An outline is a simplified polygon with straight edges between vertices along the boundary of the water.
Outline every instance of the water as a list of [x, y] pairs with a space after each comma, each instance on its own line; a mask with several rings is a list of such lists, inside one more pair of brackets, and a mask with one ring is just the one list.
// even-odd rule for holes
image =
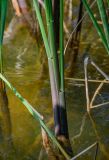
[[[51, 99], [50, 88], [48, 74], [48, 70], [46, 56], [44, 56], [44, 49], [42, 45], [40, 50], [37, 45], [35, 39], [33, 39], [25, 28], [22, 28], [16, 35], [13, 40], [4, 46], [4, 69], [6, 77], [21, 94], [25, 98], [42, 114], [43, 114], [46, 122], [51, 126], [53, 117]], [[108, 160], [109, 158], [109, 108], [108, 106], [96, 108], [91, 111], [91, 120], [86, 113], [86, 106], [85, 89], [84, 82], [74, 82], [70, 80], [66, 80], [66, 91], [67, 107], [69, 128], [70, 138], [73, 150], [75, 155], [86, 148], [90, 145], [99, 139], [100, 142], [97, 160]], [[7, 160], [38, 160], [39, 156], [42, 152], [42, 142], [40, 128], [39, 124], [33, 118], [25, 108], [7, 87], [7, 94], [9, 102], [7, 111], [5, 116], [1, 110], [0, 115], [0, 159]], [[109, 70], [109, 58], [98, 37], [96, 32], [94, 28], [88, 29], [92, 24], [88, 18], [89, 23], [84, 23], [83, 27], [78, 59], [73, 72], [73, 77], [80, 78], [84, 78], [84, 75], [82, 58], [85, 48], [87, 48], [88, 44], [91, 44], [90, 54], [94, 61], [108, 74]], [[108, 101], [109, 97], [109, 86], [104, 84], [104, 88], [101, 90], [101, 94], [97, 98], [97, 103]], [[104, 79], [94, 68], [89, 66], [89, 78], [92, 79]], [[90, 160], [94, 159], [95, 147], [88, 152], [79, 158], [77, 159], [84, 160]], [[89, 82], [90, 96], [92, 96], [98, 84], [90, 83]], [[44, 153], [43, 159], [47, 159]], [[66, 62], [66, 66], [69, 64]], [[68, 76], [67, 72], [65, 76]]]

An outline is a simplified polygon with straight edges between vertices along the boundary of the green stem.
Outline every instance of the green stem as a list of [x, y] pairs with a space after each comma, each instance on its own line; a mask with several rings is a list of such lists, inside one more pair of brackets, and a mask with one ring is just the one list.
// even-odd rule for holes
[[54, 71], [55, 77], [55, 82], [57, 87], [57, 91], [59, 91], [59, 71], [58, 56], [56, 50], [55, 36], [54, 33], [54, 24], [53, 26], [54, 22], [52, 10], [52, 4], [51, 0], [45, 0], [45, 7], [46, 17], [48, 32], [49, 43], [50, 45], [51, 54], [53, 54]]
[[35, 10], [39, 24], [42, 36], [44, 43], [46, 51], [47, 57], [49, 58], [53, 58], [51, 52], [50, 53], [50, 48], [48, 42], [48, 41], [45, 30], [44, 26], [40, 12], [38, 2], [37, 0], [33, 0], [33, 4], [35, 8]]
[[46, 35], [45, 37], [45, 32], [44, 25], [42, 21], [42, 18], [40, 14], [38, 3], [38, 1], [33, 0], [35, 8], [36, 13], [38, 20], [42, 35], [44, 43], [47, 46], [44, 46], [48, 49], [46, 49], [46, 53], [48, 50], [49, 54], [48, 56], [48, 53], [47, 53], [49, 68], [50, 81], [51, 85], [52, 100], [54, 113], [55, 129], [55, 133], [56, 135], [60, 134], [60, 125], [59, 108], [59, 102], [58, 93], [59, 95], [58, 90], [59, 86], [58, 85], [59, 81], [59, 77], [57, 73], [58, 73], [58, 69], [56, 63], [56, 59], [55, 54], [56, 56], [54, 45], [54, 37], [53, 33], [54, 34], [52, 23], [51, 24], [53, 17], [52, 19], [52, 14], [50, 9], [50, 5], [52, 6], [48, 0], [44, 2], [46, 3], [45, 4], [46, 18], [48, 31], [49, 37], [49, 42]]
[[0, 17], [1, 15], [0, 20], [0, 45], [2, 45], [3, 39], [4, 30], [5, 26], [6, 15], [7, 9], [7, 4], [8, 0], [1, 0], [0, 5], [1, 9], [0, 7]]
[[94, 25], [103, 43], [109, 55], [109, 48], [107, 42], [107, 41], [103, 32], [97, 22], [97, 21], [94, 16], [92, 11], [89, 6], [86, 0], [82, 0], [83, 3], [85, 7], [89, 14], [90, 18], [91, 18]]
[[109, 48], [109, 28], [108, 19], [106, 13], [106, 11], [103, 0], [97, 0], [97, 2], [100, 14], [103, 24], [103, 26], [106, 38], [108, 46]]
[[60, 0], [60, 80], [61, 78], [60, 89], [62, 91], [64, 91], [64, 42], [63, 27], [63, 0]]
[[[59, 84], [60, 78], [59, 73], [58, 56], [56, 50], [56, 45], [54, 35], [54, 27], [53, 23], [54, 23], [53, 19], [52, 6], [52, 1], [50, 0], [45, 0], [45, 5], [46, 19], [48, 32], [48, 36], [49, 40], [45, 39], [45, 36], [42, 34], [45, 34], [45, 30], [43, 29], [44, 27], [42, 21], [42, 17], [41, 17], [38, 5], [38, 1], [33, 0], [37, 16], [39, 23], [41, 29], [42, 27], [42, 31], [41, 31], [43, 39], [49, 48], [50, 56], [50, 58], [47, 53], [48, 59], [49, 69], [51, 87], [52, 99], [54, 116], [55, 126], [55, 132], [56, 136], [62, 135], [68, 138], [68, 132], [67, 117], [65, 105], [65, 101], [64, 86], [64, 60], [63, 49], [64, 51], [63, 38], [63, 3], [62, 1], [61, 8], [61, 13], [60, 11], [61, 17], [61, 29], [62, 39], [60, 43], [61, 43], [61, 57], [63, 57], [59, 59], [61, 59], [62, 73], [61, 71], [62, 86], [62, 90], [60, 89]], [[45, 51], [47, 52], [47, 50]]]
[[1, 0], [0, 3], [0, 72], [3, 73], [3, 60], [2, 49], [3, 37], [5, 25], [6, 16], [7, 8], [7, 2], [9, 1], [5, 0]]
[[64, 76], [64, 38], [63, 23], [64, 7], [64, 1], [62, 0], [60, 0], [60, 91], [59, 95], [60, 107], [60, 111], [61, 127], [61, 135], [65, 136], [68, 140], [69, 139], [68, 126], [67, 117], [66, 106], [65, 95], [65, 91]]
[[[60, 51], [59, 50], [59, 29], [60, 31], [59, 27], [60, 23], [59, 25], [60, 21], [59, 18], [60, 18], [59, 14], [60, 16], [60, 5], [59, 0], [53, 0], [53, 10], [54, 24], [54, 30], [55, 36], [56, 48], [56, 52]], [[57, 6], [57, 4], [58, 4], [58, 5]]]

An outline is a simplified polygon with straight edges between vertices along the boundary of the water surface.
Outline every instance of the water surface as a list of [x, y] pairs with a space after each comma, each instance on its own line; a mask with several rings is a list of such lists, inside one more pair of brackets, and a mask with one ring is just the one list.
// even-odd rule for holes
[[[48, 73], [47, 60], [44, 51], [43, 45], [39, 47], [35, 40], [29, 34], [27, 29], [21, 28], [12, 41], [5, 45], [4, 46], [4, 73], [7, 78], [16, 88], [21, 94], [25, 98], [44, 116], [46, 123], [50, 123], [53, 117], [51, 100], [50, 87]], [[105, 106], [94, 109], [91, 112], [91, 120], [86, 112], [86, 106], [85, 89], [84, 82], [75, 82], [71, 80], [66, 80], [66, 91], [67, 107], [69, 128], [70, 138], [73, 150], [75, 155], [99, 139], [99, 148], [97, 160], [109, 160], [109, 107]], [[8, 106], [9, 110], [7, 111], [8, 119], [6, 119], [1, 111], [0, 116], [0, 159], [13, 160], [38, 160], [39, 156], [42, 152], [42, 144], [40, 128], [38, 122], [34, 120], [27, 110], [13, 94], [7, 87], [7, 94], [9, 102]], [[95, 62], [109, 75], [109, 57], [106, 52], [95, 30], [92, 26], [90, 19], [87, 16], [87, 23], [83, 23], [82, 36], [79, 50], [79, 54], [77, 62], [70, 77], [80, 78], [84, 78], [84, 74], [82, 57], [85, 50], [90, 43], [91, 46], [91, 50], [90, 48], [89, 53]], [[109, 100], [109, 85], [106, 84], [97, 98], [96, 103], [101, 103]], [[89, 78], [92, 79], [104, 79], [94, 68], [89, 66]], [[88, 152], [84, 155], [77, 159], [84, 160], [92, 160], [94, 156], [95, 147]], [[93, 95], [94, 91], [99, 84], [97, 83], [89, 83], [90, 95], [91, 96]], [[46, 159], [44, 153], [43, 159]], [[65, 62], [67, 67], [68, 63], [69, 62]], [[66, 78], [68, 75], [66, 72]]]

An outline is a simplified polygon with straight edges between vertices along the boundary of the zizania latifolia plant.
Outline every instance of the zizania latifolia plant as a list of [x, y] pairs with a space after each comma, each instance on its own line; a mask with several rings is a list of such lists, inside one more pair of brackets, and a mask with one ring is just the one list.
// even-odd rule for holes
[[[57, 1], [47, 0], [44, 0], [43, 5], [44, 10], [46, 18], [46, 20], [43, 20], [43, 18], [39, 5], [39, 1], [37, 0], [32, 0], [35, 11], [41, 32], [48, 60], [49, 75], [50, 79], [51, 92], [53, 109], [54, 117], [54, 130], [55, 134], [52, 133], [52, 132], [47, 126], [44, 121], [44, 119], [42, 115], [37, 111], [34, 108], [28, 101], [21, 96], [21, 95], [11, 84], [5, 77], [3, 71], [3, 57], [2, 53], [3, 37], [5, 25], [8, 0], [0, 0], [0, 92], [3, 91], [5, 92], [5, 84], [12, 90], [15, 95], [20, 101], [27, 109], [32, 116], [38, 121], [41, 127], [41, 129], [45, 131], [45, 137], [50, 138], [57, 148], [58, 148], [65, 159], [70, 160], [73, 155], [73, 152], [70, 144], [68, 128], [67, 116], [66, 107], [65, 88], [64, 75], [64, 33], [63, 28], [64, 6], [64, 0]], [[81, 0], [80, 3], [81, 12], [80, 13], [82, 12], [83, 4], [86, 9], [104, 45], [104, 46], [109, 54], [109, 28], [108, 19], [105, 7], [104, 2], [103, 0], [96, 0], [101, 19], [103, 26], [102, 28], [98, 23], [90, 6], [87, 0]], [[76, 159], [76, 158], [95, 146], [99, 144], [97, 142], [93, 144], [76, 156], [72, 158], [72, 160]], [[54, 19], [54, 15], [58, 15], [59, 17], [57, 18], [59, 23], [58, 25], [59, 27], [55, 29]], [[56, 12], [53, 8], [53, 2], [55, 1], [55, 6], [58, 1], [58, 6]], [[79, 24], [82, 18], [79, 14], [78, 23]], [[109, 0], [108, 2], [107, 0], [108, 4], [109, 6]], [[46, 26], [43, 25], [46, 23]], [[57, 30], [57, 33], [54, 32]], [[69, 40], [72, 37], [70, 36]], [[56, 9], [56, 5], [54, 8]], [[46, 142], [44, 143], [48, 143], [48, 141]], [[67, 146], [66, 144], [67, 141]]]
[[[58, 55], [56, 49], [56, 45], [54, 31], [52, 4], [51, 0], [45, 0], [44, 5], [45, 3], [45, 9], [47, 26], [48, 36], [46, 34], [44, 26], [40, 12], [39, 7], [38, 1], [33, 1], [33, 2], [36, 12], [41, 31], [45, 46], [48, 59], [48, 63], [50, 76], [51, 88], [53, 107], [54, 116], [55, 128], [55, 134], [59, 140], [64, 146], [64, 142], [60, 141], [62, 136], [66, 139], [67, 139], [69, 144], [70, 144], [69, 140], [68, 127], [67, 121], [66, 106], [65, 98], [64, 85], [64, 57], [63, 53], [64, 49], [63, 34], [63, 1], [60, 2], [60, 56], [58, 61]], [[0, 71], [1, 69], [0, 78], [2, 83], [7, 85], [14, 93], [24, 105], [32, 115], [40, 124], [40, 125], [51, 139], [53, 142], [59, 149], [66, 159], [70, 159], [70, 156], [67, 154], [72, 154], [71, 146], [70, 148], [68, 144], [69, 151], [68, 149], [68, 153], [66, 153], [60, 144], [52, 133], [48, 128], [44, 122], [43, 117], [40, 113], [39, 113], [29, 104], [27, 100], [22, 97], [19, 93], [10, 83], [4, 76], [3, 73], [3, 67], [2, 48], [3, 38], [5, 23], [6, 18], [7, 4], [8, 0], [1, 0], [0, 3], [0, 53]]]
[[[58, 55], [56, 47], [55, 34], [54, 29], [54, 25], [53, 10], [52, 5], [53, 5], [51, 0], [44, 0], [46, 19], [47, 29], [47, 33], [46, 33], [42, 17], [40, 12], [39, 5], [37, 0], [33, 0], [33, 4], [35, 9], [36, 14], [39, 24], [41, 32], [45, 47], [48, 60], [49, 72], [51, 88], [52, 100], [54, 117], [55, 129], [55, 134], [60, 141], [61, 141], [61, 137], [63, 137], [69, 141], [69, 136], [68, 129], [67, 117], [66, 108], [65, 94], [64, 79], [64, 44], [63, 25], [63, 15], [64, 11], [63, 6], [64, 8], [63, 0], [61, 0], [59, 5], [60, 7], [60, 12], [59, 16], [60, 21], [59, 34], [58, 36], [60, 37], [59, 44], [59, 57]], [[72, 150], [69, 148], [69, 154], [72, 154]], [[70, 142], [69, 142], [69, 147], [70, 146]]]
[[60, 43], [59, 51], [60, 55], [58, 58], [58, 54], [56, 50], [56, 45], [54, 29], [54, 21], [53, 16], [52, 1], [50, 0], [46, 0], [44, 1], [45, 7], [46, 20], [47, 28], [47, 35], [46, 33], [43, 22], [41, 14], [39, 9], [39, 5], [37, 0], [33, 0], [33, 2], [36, 13], [40, 28], [46, 51], [46, 52], [48, 59], [49, 72], [50, 78], [51, 90], [53, 106], [54, 117], [55, 127], [55, 133], [57, 137], [63, 136], [67, 139], [69, 139], [68, 128], [67, 120], [66, 107], [65, 97], [64, 82], [64, 45], [63, 26], [63, 1], [60, 1], [60, 37], [59, 35], [60, 39], [59, 45]]

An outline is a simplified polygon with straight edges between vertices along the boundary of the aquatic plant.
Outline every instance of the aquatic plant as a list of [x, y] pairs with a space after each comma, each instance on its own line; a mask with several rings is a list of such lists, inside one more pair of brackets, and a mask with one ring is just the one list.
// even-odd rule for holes
[[[44, 0], [44, 6], [46, 17], [47, 33], [43, 21], [43, 19], [40, 12], [38, 0], [33, 0], [33, 3], [37, 17], [41, 32], [48, 60], [49, 71], [50, 79], [51, 91], [53, 107], [54, 118], [55, 126], [55, 136], [50, 130], [45, 123], [44, 120], [43, 116], [37, 111], [34, 108], [28, 101], [21, 96], [21, 95], [12, 85], [5, 77], [3, 73], [3, 67], [2, 48], [3, 38], [5, 23], [6, 18], [7, 2], [9, 0], [1, 0], [0, 3], [0, 56], [0, 78], [3, 83], [3, 87], [7, 85], [19, 99], [22, 104], [27, 108], [30, 114], [38, 121], [40, 125], [51, 139], [67, 160], [69, 160], [71, 155], [73, 155], [69, 140], [68, 124], [67, 120], [66, 105], [65, 93], [64, 70], [64, 35], [63, 26], [64, 6], [64, 2], [63, 0], [59, 1], [59, 33], [58, 38], [56, 38], [54, 26], [55, 26], [54, 21], [52, 2], [51, 0]], [[78, 18], [78, 24], [81, 18], [82, 6], [84, 4], [100, 37], [107, 51], [108, 53], [109, 51], [109, 39], [108, 20], [103, 1], [99, 0], [97, 2], [99, 10], [99, 11], [103, 25], [104, 33], [103, 31], [99, 25], [87, 1], [86, 0], [82, 0], [80, 3], [80, 14]], [[70, 149], [66, 154], [66, 150], [62, 149], [65, 148], [64, 143], [61, 139], [61, 135], [62, 136], [68, 140], [69, 144], [68, 149]], [[83, 151], [76, 156], [71, 159], [75, 159], [93, 147], [98, 144], [98, 141]], [[56, 39], [59, 39], [59, 52], [58, 50], [57, 43]], [[77, 33], [77, 36], [80, 32], [80, 29]], [[60, 140], [62, 145], [61, 147], [60, 143]], [[88, 83], [88, 79], [86, 79], [87, 81]], [[88, 109], [87, 109], [89, 112], [89, 107]]]
[[105, 49], [106, 48], [108, 55], [109, 53], [109, 42], [108, 44], [109, 40], [109, 31], [108, 27], [109, 29], [108, 25], [108, 21], [106, 13], [106, 9], [105, 9], [103, 0], [97, 0], [97, 2], [101, 18], [103, 25], [103, 26], [105, 33], [103, 31], [100, 25], [98, 24], [97, 19], [96, 19], [92, 10], [90, 7], [90, 6], [87, 1], [88, 0], [82, 0], [82, 1], [84, 5], [84, 6], [88, 12], [89, 15], [93, 23], [96, 30], [97, 30], [98, 34], [99, 35], [101, 39], [103, 44], [104, 44]]
[[[53, 25], [51, 20], [52, 16], [52, 11], [51, 9], [50, 14], [46, 12], [48, 14], [47, 17], [48, 22], [51, 21], [51, 22], [49, 25], [48, 31], [49, 31], [51, 36], [49, 36], [50, 40], [50, 48], [46, 35], [44, 27], [43, 29], [43, 23], [41, 19], [41, 18], [39, 18], [39, 20], [42, 25], [41, 25], [42, 27], [41, 27], [43, 35], [48, 57], [49, 67], [51, 70], [50, 69], [51, 80], [53, 88], [52, 92], [54, 96], [53, 95], [54, 109], [55, 120], [56, 125], [60, 125], [60, 118], [59, 102], [58, 97], [59, 99], [58, 93], [59, 95], [59, 75], [57, 75], [58, 70], [59, 72], [59, 67], [57, 70], [58, 65], [57, 64], [57, 59], [59, 59], [55, 56], [57, 56], [55, 49], [55, 41], [53, 36], [51, 35], [54, 33], [53, 29]], [[22, 97], [17, 91], [3, 75], [3, 70], [2, 72], [3, 67], [2, 50], [3, 37], [5, 24], [6, 16], [7, 4], [7, 0], [0, 1], [1, 17], [0, 36], [1, 34], [0, 38], [1, 42], [0, 44], [0, 48], [1, 60], [0, 58], [1, 66], [1, 71], [0, 75], [1, 81], [7, 85], [14, 93], [26, 107], [28, 110], [33, 116], [36, 120], [38, 120], [41, 126], [46, 132], [51, 139], [52, 139], [55, 144], [60, 150], [62, 154], [67, 158], [65, 159], [69, 159], [69, 156], [64, 150], [61, 146], [60, 144], [52, 133], [45, 124], [42, 116], [29, 104], [27, 100]], [[56, 103], [54, 97], [55, 95], [57, 99]], [[59, 130], [58, 129], [57, 134], [59, 134]], [[40, 17], [40, 14], [38, 11], [39, 15], [39, 17]], [[47, 4], [46, 8], [47, 6], [48, 8], [48, 4]], [[54, 56], [54, 60], [53, 62], [53, 58]], [[53, 4], [49, 4], [50, 6], [51, 5]], [[46, 1], [47, 3], [48, 3], [48, 1]], [[49, 0], [49, 3], [51, 2]], [[37, 4], [36, 7], [38, 6]], [[56, 121], [57, 120], [59, 120], [59, 121]], [[54, 54], [51, 54], [52, 53]]]
[[52, 6], [52, 2], [49, 0], [45, 0], [44, 2], [45, 6], [46, 22], [47, 26], [47, 30], [48, 36], [47, 36], [43, 22], [41, 14], [39, 8], [38, 1], [33, 0], [33, 2], [36, 13], [40, 28], [46, 51], [47, 56], [48, 60], [49, 71], [50, 77], [51, 88], [53, 107], [54, 116], [55, 128], [55, 134], [58, 136], [64, 136], [68, 139], [69, 138], [68, 129], [67, 119], [66, 108], [65, 98], [64, 85], [64, 45], [63, 26], [63, 1], [60, 1], [60, 33], [59, 31], [60, 37], [59, 35], [60, 39], [59, 45], [60, 44], [59, 50], [60, 54], [59, 57], [56, 49], [56, 45], [54, 29], [54, 23]]

